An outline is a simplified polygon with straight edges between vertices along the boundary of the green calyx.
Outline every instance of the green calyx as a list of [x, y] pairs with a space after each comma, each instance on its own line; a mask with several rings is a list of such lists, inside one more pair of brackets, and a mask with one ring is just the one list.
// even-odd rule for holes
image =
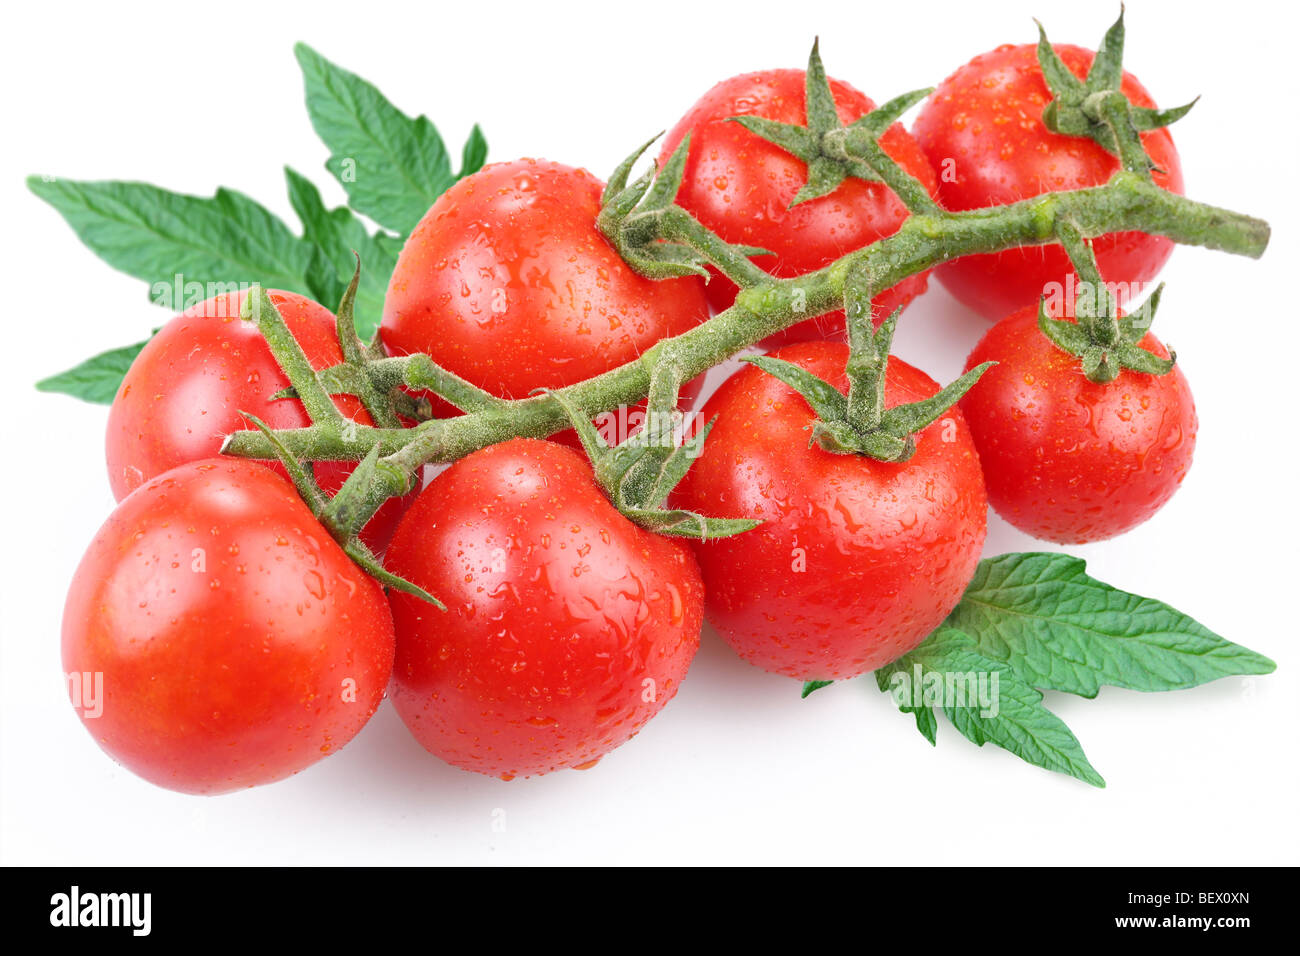
[[[361, 530], [387, 498], [407, 493], [414, 485], [417, 472], [381, 458], [379, 445], [370, 446], [338, 492], [330, 497], [317, 482], [311, 462], [298, 460], [264, 421], [246, 412], [240, 412], [264, 436], [305, 504], [351, 559], [381, 584], [419, 597], [443, 609], [442, 603], [418, 586], [384, 569], [378, 557], [358, 538]], [[345, 442], [360, 427], [343, 416], [334, 403], [323, 374], [314, 369], [266, 291], [255, 285], [244, 299], [240, 317], [255, 323], [293, 386], [276, 397], [298, 397], [316, 428], [333, 428]], [[354, 321], [354, 303], [360, 272], [360, 263], [337, 311], [336, 327], [345, 363], [328, 370], [335, 379], [347, 379], [345, 391], [358, 396], [378, 424], [400, 424], [391, 402], [387, 402], [365, 372], [374, 355], [357, 338]]]
[[[1148, 183], [1155, 167], [1141, 143], [1140, 132], [1165, 126], [1184, 116], [1196, 102], [1165, 111], [1134, 107], [1121, 91], [1125, 32], [1122, 5], [1120, 15], [1104, 36], [1085, 81], [1080, 81], [1056, 54], [1039, 23], [1038, 59], [1046, 82], [1054, 98], [1044, 110], [1043, 121], [1052, 132], [1089, 138], [1120, 159], [1126, 173], [1136, 174]], [[1079, 295], [1073, 303], [1076, 322], [1050, 318], [1044, 301], [1040, 301], [1038, 325], [1055, 346], [1079, 358], [1082, 372], [1093, 383], [1111, 382], [1125, 369], [1153, 375], [1167, 374], [1175, 365], [1175, 356], [1165, 359], [1137, 346], [1151, 325], [1163, 285], [1136, 316], [1120, 317], [1117, 300], [1102, 278], [1090, 241], [1076, 222], [1065, 220], [1057, 222], [1055, 232], [1080, 277]]]
[[1120, 316], [1116, 297], [1101, 276], [1092, 247], [1073, 224], [1063, 221], [1057, 225], [1058, 236], [1080, 279], [1072, 305], [1075, 315], [1075, 322], [1052, 318], [1048, 313], [1046, 299], [1040, 299], [1038, 321], [1039, 328], [1058, 348], [1079, 358], [1083, 374], [1091, 381], [1104, 384], [1113, 381], [1125, 369], [1152, 375], [1166, 374], [1174, 368], [1176, 357], [1171, 350], [1168, 360], [1138, 346], [1152, 324], [1164, 287], [1162, 283], [1137, 312], [1128, 316]]
[[1155, 167], [1141, 144], [1139, 133], [1167, 126], [1186, 115], [1195, 104], [1196, 100], [1177, 108], [1160, 110], [1133, 106], [1121, 91], [1123, 71], [1122, 60], [1125, 35], [1123, 6], [1119, 17], [1107, 32], [1097, 51], [1086, 80], [1081, 82], [1063, 62], [1049, 43], [1044, 28], [1039, 24], [1038, 58], [1046, 83], [1054, 97], [1043, 112], [1043, 123], [1052, 131], [1065, 135], [1089, 138], [1120, 159], [1126, 169], [1148, 176]]
[[1040, 300], [1038, 323], [1040, 329], [1058, 348], [1080, 358], [1082, 371], [1089, 380], [1099, 383], [1110, 383], [1125, 369], [1152, 375], [1162, 375], [1171, 372], [1176, 363], [1176, 354], [1171, 350], [1167, 360], [1137, 345], [1150, 329], [1164, 286], [1163, 282], [1136, 313], [1106, 323], [1103, 327], [1113, 329], [1103, 341], [1098, 341], [1095, 334], [1095, 297], [1081, 298], [1076, 302], [1076, 322], [1050, 318], [1045, 300]]
[[764, 275], [748, 262], [748, 256], [772, 254], [763, 248], [729, 245], [706, 229], [674, 202], [684, 175], [690, 140], [689, 134], [682, 140], [661, 169], [654, 167], [629, 184], [628, 178], [637, 161], [657, 137], [643, 144], [617, 167], [602, 193], [602, 207], [597, 219], [597, 227], [630, 267], [643, 276], [656, 280], [692, 275], [711, 278], [707, 266], [712, 263], [743, 287], [754, 284]]
[[686, 438], [688, 420], [677, 407], [680, 373], [670, 359], [660, 359], [653, 372], [645, 424], [642, 429], [616, 446], [608, 446], [589, 418], [559, 392], [541, 389], [563, 407], [591, 461], [596, 479], [620, 513], [638, 525], [659, 534], [698, 539], [727, 537], [747, 531], [761, 524], [757, 520], [708, 517], [686, 510], [663, 507], [666, 499], [702, 452], [704, 443], [716, 419], [709, 422], [694, 435]]
[[851, 176], [869, 182], [887, 182], [913, 212], [930, 212], [937, 209], [927, 192], [890, 159], [878, 143], [879, 137], [910, 108], [927, 97], [933, 90], [925, 89], [903, 94], [846, 126], [841, 123], [819, 52], [819, 43], [814, 41], [805, 76], [806, 125], [787, 124], [756, 116], [743, 115], [730, 118], [751, 132], [786, 151], [807, 164], [807, 181], [794, 197], [791, 206], [829, 195]]
[[975, 383], [992, 362], [973, 368], [926, 400], [886, 408], [885, 386], [889, 353], [901, 307], [874, 330], [871, 321], [869, 285], [862, 276], [851, 276], [846, 284], [845, 309], [848, 318], [850, 353], [846, 369], [850, 387], [847, 394], [795, 364], [769, 356], [748, 356], [744, 359], [785, 383], [803, 396], [817, 416], [811, 427], [810, 445], [815, 442], [824, 450], [837, 454], [856, 454], [888, 462], [905, 462], [916, 452], [915, 434], [943, 416]]

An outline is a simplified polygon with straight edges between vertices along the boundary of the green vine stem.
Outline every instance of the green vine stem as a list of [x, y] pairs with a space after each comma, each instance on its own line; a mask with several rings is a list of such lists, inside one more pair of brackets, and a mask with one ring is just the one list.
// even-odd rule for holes
[[[1258, 257], [1270, 238], [1266, 222], [1176, 196], [1154, 184], [1138, 131], [1174, 121], [1191, 106], [1164, 112], [1133, 109], [1120, 91], [1123, 17], [1111, 28], [1087, 80], [1081, 82], [1059, 61], [1040, 29], [1039, 59], [1054, 96], [1043, 122], [1070, 135], [1088, 136], [1120, 155], [1122, 167], [1105, 186], [1048, 194], [1008, 205], [961, 212], [944, 211], [921, 184], [888, 156], [878, 140], [903, 113], [930, 93], [922, 89], [897, 97], [850, 124], [841, 125], [816, 44], [806, 74], [806, 126], [743, 116], [734, 120], [806, 162], [808, 181], [795, 197], [795, 204], [829, 194], [848, 176], [885, 183], [907, 207], [909, 216], [895, 235], [858, 249], [820, 270], [796, 278], [774, 279], [751, 260], [766, 250], [728, 244], [675, 203], [690, 145], [686, 136], [662, 167], [628, 181], [648, 142], [617, 167], [604, 191], [597, 226], [633, 270], [652, 279], [709, 274], [709, 265], [740, 287], [735, 305], [694, 329], [659, 342], [632, 362], [566, 388], [512, 401], [495, 397], [436, 365], [426, 354], [384, 358], [377, 340], [367, 348], [356, 337], [352, 309], [358, 278], [356, 274], [337, 312], [342, 364], [314, 371], [265, 293], [258, 290], [247, 299], [256, 321], [314, 423], [306, 428], [239, 432], [227, 438], [223, 452], [244, 457], [362, 462], [331, 501], [312, 505], [332, 532], [354, 550], [361, 548], [354, 535], [388, 498], [408, 492], [425, 464], [449, 462], [512, 437], [543, 437], [656, 392], [675, 396], [677, 386], [796, 322], [847, 306], [853, 347], [849, 370], [855, 383], [845, 404], [837, 394], [820, 423], [823, 448], [903, 461], [914, 446], [911, 434], [969, 387], [979, 369], [951, 384], [929, 403], [885, 411], [879, 392], [894, 316], [876, 334], [869, 324], [869, 303], [877, 294], [948, 259], [1030, 245], [1061, 243], [1085, 279], [1102, 286], [1087, 239], [1130, 230], [1163, 235], [1174, 241]], [[1123, 366], [1153, 372], [1160, 360], [1126, 340], [1116, 313], [1104, 305], [1081, 314], [1079, 327], [1040, 316], [1043, 334], [1081, 358], [1084, 370], [1094, 381], [1110, 380]], [[627, 513], [665, 533], [715, 534], [724, 529], [699, 516], [661, 511], [636, 478], [652, 466], [628, 465], [637, 449], [593, 451], [594, 458], [618, 462], [615, 497]], [[376, 425], [363, 427], [342, 417], [330, 396], [339, 393], [359, 395]], [[451, 419], [429, 418], [430, 402], [410, 392], [435, 392], [466, 414]], [[403, 429], [400, 416], [424, 421]]]
[[[1268, 245], [1270, 230], [1267, 222], [1170, 193], [1139, 174], [1122, 169], [1104, 186], [1047, 194], [1008, 205], [968, 211], [912, 214], [896, 234], [850, 253], [825, 268], [800, 277], [784, 279], [753, 275], [733, 306], [691, 330], [658, 343], [634, 361], [559, 391], [565, 401], [589, 417], [646, 398], [656, 361], [669, 348], [687, 380], [790, 325], [840, 307], [850, 272], [868, 276], [871, 290], [883, 290], [948, 259], [1024, 246], [1062, 242], [1065, 234], [1085, 238], [1131, 230], [1161, 235], [1180, 243], [1258, 258]], [[544, 437], [570, 426], [562, 404], [546, 394], [512, 401], [492, 397], [438, 368], [425, 356], [408, 356], [375, 362], [367, 368], [386, 389], [403, 384], [445, 389], [471, 410], [459, 417], [426, 421], [413, 428], [359, 426], [343, 419], [330, 407], [309, 427], [277, 431], [277, 439], [290, 454], [304, 460], [361, 460], [374, 446], [393, 469], [385, 469], [367, 496], [372, 502], [406, 491], [396, 472], [429, 463], [451, 462], [489, 445], [515, 437]], [[273, 458], [276, 450], [261, 432], [241, 431], [228, 437], [222, 452], [242, 457]], [[682, 216], [657, 217], [663, 231], [707, 256], [693, 229], [682, 228]], [[273, 351], [296, 360], [273, 320], [267, 323]], [[316, 373], [292, 367], [286, 369], [292, 382], [316, 380]]]
[[1126, 96], [1118, 90], [1105, 90], [1090, 94], [1081, 106], [1084, 114], [1097, 122], [1104, 122], [1110, 129], [1124, 169], [1149, 178], [1153, 165], [1141, 142], [1139, 134], [1131, 118], [1131, 106]]

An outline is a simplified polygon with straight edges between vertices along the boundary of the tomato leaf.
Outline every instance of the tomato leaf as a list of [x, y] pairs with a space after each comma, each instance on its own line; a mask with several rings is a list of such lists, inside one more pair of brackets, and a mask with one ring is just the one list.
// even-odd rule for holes
[[891, 694], [901, 711], [915, 715], [919, 732], [935, 743], [934, 710], [941, 710], [964, 736], [981, 746], [989, 741], [1036, 765], [1075, 776], [1100, 787], [1104, 784], [1065, 725], [1042, 706], [1042, 690], [1056, 690], [1092, 698], [1103, 684], [1143, 691], [1183, 689], [1225, 676], [1270, 673], [1276, 666], [1270, 659], [1221, 638], [1191, 618], [1158, 601], [1122, 591], [1086, 575], [1086, 562], [1068, 555], [1048, 553], [1012, 553], [981, 561], [962, 599], [942, 626], [910, 653], [875, 672], [878, 688]]
[[199, 197], [171, 192], [149, 184], [115, 181], [87, 182], [29, 177], [27, 186], [39, 197], [54, 207], [92, 251], [114, 268], [150, 284], [150, 299], [176, 312], [214, 295], [254, 283], [319, 298], [333, 270], [316, 246], [294, 235], [288, 226], [251, 198], [232, 190], [220, 188], [213, 197]]
[[1255, 652], [1225, 640], [1190, 617], [1161, 602], [1119, 590], [1085, 574], [1085, 561], [1068, 555], [1047, 553], [1011, 553], [982, 561], [962, 600], [945, 623], [969, 635], [979, 653], [1009, 667], [1020, 679], [1038, 687], [1094, 697], [1103, 684], [1147, 692], [1188, 688], [1226, 676], [1264, 674], [1275, 670], [1274, 662]]
[[[918, 728], [933, 744], [937, 736], [933, 710], [940, 709], [959, 732], [980, 747], [989, 742], [1038, 767], [1066, 774], [1101, 788], [1106, 783], [1089, 762], [1079, 742], [1061, 720], [1042, 705], [1043, 693], [1024, 681], [1008, 665], [982, 655], [972, 637], [952, 627], [941, 627], [913, 651], [876, 672], [877, 685], [892, 696], [902, 711], [915, 714]], [[928, 718], [919, 711], [932, 711]]]
[[66, 394], [91, 403], [110, 405], [130, 365], [146, 344], [147, 340], [100, 353], [65, 371], [38, 381], [35, 386], [40, 391]]
[[459, 177], [463, 178], [482, 168], [486, 161], [488, 153], [488, 145], [485, 137], [479, 125], [475, 123], [462, 149], [462, 162]]
[[325, 165], [345, 189], [352, 207], [385, 228], [403, 235], [410, 232], [437, 198], [458, 179], [478, 169], [486, 156], [486, 141], [476, 125], [464, 148], [462, 170], [454, 174], [444, 141], [433, 123], [423, 115], [412, 118], [398, 110], [374, 85], [332, 63], [301, 42], [294, 49], [304, 77], [307, 107], [313, 127], [332, 154]]
[[804, 682], [801, 692], [801, 699], [804, 699], [816, 691], [835, 682], [828, 680], [811, 680]]
[[382, 232], [371, 235], [362, 221], [347, 206], [329, 210], [324, 206], [318, 189], [312, 182], [286, 166], [285, 173], [291, 203], [303, 227], [305, 238], [317, 246], [333, 266], [336, 289], [322, 303], [330, 307], [337, 305], [355, 269], [354, 251], [360, 256], [362, 266], [355, 304], [357, 333], [363, 339], [370, 339], [379, 325], [388, 283], [401, 250], [402, 238]]
[[[55, 208], [91, 250], [114, 268], [150, 284], [150, 299], [176, 312], [216, 295], [256, 284], [306, 295], [331, 308], [337, 305], [354, 271], [354, 249], [364, 265], [356, 303], [357, 334], [369, 339], [379, 325], [386, 288], [404, 238], [383, 232], [372, 234], [349, 208], [326, 209], [314, 184], [286, 168], [290, 198], [305, 232], [301, 238], [263, 206], [241, 193], [222, 188], [212, 198], [180, 194], [139, 182], [84, 182], [31, 176], [27, 183], [32, 192]], [[395, 109], [372, 85], [336, 67], [301, 44], [296, 51], [305, 74], [313, 123], [329, 145], [364, 165], [368, 175], [360, 186], [333, 158], [330, 165], [360, 209], [382, 222], [397, 222], [403, 235], [451, 182], [483, 166], [488, 144], [476, 124], [463, 149], [461, 173], [453, 175], [440, 137], [426, 117], [410, 120]], [[63, 392], [95, 402], [110, 403], [130, 361], [120, 358], [136, 345], [102, 354], [40, 383], [42, 390]], [[376, 162], [378, 154], [405, 159], [402, 164]], [[408, 175], [421, 174], [414, 195]]]
[[[937, 718], [933, 709], [926, 707], [919, 707], [912, 710], [918, 731], [927, 739], [932, 746], [937, 746]], [[900, 708], [905, 712], [907, 708]]]

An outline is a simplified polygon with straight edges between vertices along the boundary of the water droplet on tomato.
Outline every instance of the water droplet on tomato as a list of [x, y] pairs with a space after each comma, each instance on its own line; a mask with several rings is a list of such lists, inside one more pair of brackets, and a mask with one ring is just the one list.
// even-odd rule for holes
[[309, 571], [304, 574], [303, 579], [304, 585], [310, 593], [318, 599], [324, 600], [325, 596], [325, 584], [320, 574], [315, 571]]

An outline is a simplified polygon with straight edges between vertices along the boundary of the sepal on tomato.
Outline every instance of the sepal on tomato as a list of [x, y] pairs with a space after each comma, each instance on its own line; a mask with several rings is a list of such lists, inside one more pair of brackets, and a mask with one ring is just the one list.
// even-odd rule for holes
[[1080, 81], [1063, 62], [1048, 40], [1042, 24], [1037, 22], [1039, 33], [1037, 52], [1044, 79], [1053, 97], [1043, 111], [1043, 122], [1051, 131], [1064, 135], [1088, 138], [1124, 161], [1126, 168], [1148, 175], [1156, 167], [1141, 144], [1138, 133], [1168, 126], [1188, 113], [1200, 97], [1182, 106], [1164, 110], [1134, 107], [1121, 91], [1123, 72], [1122, 60], [1125, 36], [1123, 7], [1118, 18], [1109, 29], [1097, 51], [1086, 80]]
[[846, 302], [850, 333], [850, 355], [846, 369], [850, 384], [848, 396], [829, 383], [791, 362], [765, 355], [747, 356], [743, 359], [790, 386], [804, 398], [817, 416], [810, 428], [810, 442], [834, 454], [856, 454], [890, 462], [904, 462], [916, 452], [914, 435], [943, 416], [975, 383], [992, 362], [975, 367], [927, 399], [890, 408], [884, 406], [884, 379], [892, 338], [901, 309], [894, 312], [877, 330], [871, 331], [860, 303]]
[[314, 514], [319, 516], [328, 505], [329, 497], [316, 482], [312, 462], [300, 462], [293, 456], [266, 422], [251, 413], [241, 411], [240, 414], [257, 428], [267, 439], [299, 495]]
[[[1176, 353], [1171, 349], [1167, 360], [1138, 345], [1149, 330], [1159, 304], [1164, 286], [1162, 282], [1137, 313], [1116, 319], [1113, 315], [1083, 315], [1084, 311], [1093, 311], [1095, 306], [1080, 310], [1078, 323], [1052, 318], [1049, 314], [1045, 298], [1039, 298], [1038, 328], [1057, 348], [1079, 358], [1082, 372], [1091, 381], [1103, 384], [1114, 380], [1125, 369], [1152, 375], [1163, 375], [1171, 372], [1176, 363]], [[1108, 335], [1099, 335], [1099, 330], [1110, 330]]]
[[711, 517], [682, 509], [664, 508], [663, 503], [699, 456], [714, 422], [710, 421], [694, 435], [684, 439], [685, 419], [676, 407], [679, 384], [675, 370], [661, 360], [653, 377], [645, 426], [616, 447], [607, 445], [589, 418], [560, 392], [539, 389], [560, 404], [569, 418], [593, 466], [595, 477], [619, 512], [642, 527], [659, 534], [698, 539], [712, 539], [732, 536], [756, 528], [761, 522], [755, 520]]
[[823, 145], [825, 134], [842, 128], [819, 51], [819, 41], [815, 40], [811, 51], [805, 76], [805, 99], [806, 125], [787, 124], [756, 116], [738, 116], [730, 118], [753, 133], [770, 142], [804, 162], [808, 168], [808, 180], [791, 202], [792, 206], [833, 193], [849, 175], [868, 181], [880, 181], [881, 177], [866, 163], [842, 155], [838, 156], [827, 153]]
[[732, 121], [804, 162], [807, 168], [807, 180], [791, 201], [791, 207], [831, 194], [849, 177], [871, 182], [887, 182], [913, 211], [930, 211], [931, 204], [924, 189], [894, 163], [879, 146], [878, 140], [906, 111], [930, 95], [932, 89], [917, 90], [902, 95], [875, 109], [846, 126], [841, 123], [819, 51], [819, 43], [815, 39], [805, 73], [805, 125], [783, 123], [758, 116], [746, 115], [731, 117]]
[[[419, 587], [385, 570], [374, 554], [357, 535], [387, 498], [410, 491], [419, 469], [407, 472], [398, 465], [379, 457], [380, 445], [373, 444], [333, 498], [318, 485], [311, 463], [297, 460], [272, 428], [256, 416], [242, 413], [264, 436], [298, 492], [317, 519], [356, 564], [387, 587], [398, 589], [444, 608], [438, 600]], [[349, 369], [359, 377], [354, 390], [378, 422], [397, 422], [394, 408], [383, 406], [384, 394], [372, 383], [366, 370], [375, 362], [356, 334], [352, 309], [360, 274], [359, 259], [352, 282], [344, 293], [337, 314], [337, 331], [345, 363], [332, 369], [333, 378], [315, 370], [269, 295], [259, 286], [252, 287], [241, 308], [242, 316], [255, 322], [291, 384], [293, 396], [302, 402], [315, 427], [344, 431], [358, 426], [346, 419], [331, 399], [331, 384], [338, 386]]]
[[1104, 384], [1117, 378], [1123, 369], [1159, 375], [1172, 371], [1176, 357], [1173, 352], [1167, 360], [1139, 347], [1139, 343], [1150, 328], [1163, 291], [1162, 283], [1138, 312], [1127, 317], [1120, 317], [1117, 301], [1102, 277], [1093, 248], [1073, 221], [1062, 220], [1055, 223], [1056, 235], [1080, 278], [1079, 293], [1073, 301], [1076, 323], [1055, 319], [1048, 315], [1045, 296], [1039, 298], [1038, 329], [1059, 349], [1080, 358], [1083, 373], [1091, 381]]
[[372, 516], [357, 509], [358, 491], [367, 488], [380, 468], [392, 470], [393, 466], [380, 462], [378, 445], [373, 446], [333, 499], [316, 483], [311, 462], [301, 462], [293, 456], [270, 427], [257, 416], [241, 412], [267, 439], [299, 495], [311, 511], [354, 563], [386, 587], [413, 595], [445, 611], [445, 604], [417, 585], [386, 570], [376, 556], [356, 533]]
[[[683, 178], [689, 147], [688, 135], [676, 148], [662, 168], [649, 170], [629, 185], [628, 180], [632, 168], [654, 139], [642, 145], [617, 167], [602, 195], [602, 208], [597, 219], [597, 227], [629, 266], [640, 275], [656, 280], [696, 275], [709, 279], [710, 257], [688, 244], [663, 238], [676, 232], [675, 225], [687, 219], [697, 231], [703, 228], [674, 202]], [[770, 251], [756, 247], [727, 244], [711, 235], [713, 244], [737, 256], [770, 255]]]

